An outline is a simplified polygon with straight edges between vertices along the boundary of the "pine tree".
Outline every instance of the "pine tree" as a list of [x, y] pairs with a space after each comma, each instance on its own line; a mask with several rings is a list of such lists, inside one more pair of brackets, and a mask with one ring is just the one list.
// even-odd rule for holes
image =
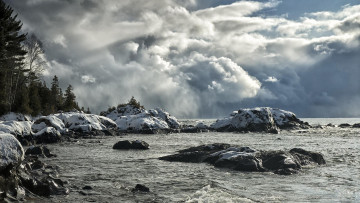
[[7, 113], [5, 112], [11, 111], [12, 104], [15, 102], [15, 97], [18, 86], [19, 79], [23, 74], [24, 70], [22, 68], [24, 56], [27, 52], [22, 49], [21, 43], [26, 39], [26, 34], [19, 34], [22, 26], [21, 22], [17, 19], [17, 15], [13, 15], [13, 9], [0, 0], [0, 88], [0, 114]]
[[42, 108], [41, 102], [39, 94], [39, 83], [34, 82], [30, 84], [29, 91], [29, 105], [32, 110], [32, 114], [33, 116], [37, 116], [37, 115], [41, 114]]
[[61, 88], [59, 86], [59, 81], [57, 76], [55, 75], [51, 84], [51, 89], [50, 106], [51, 106], [56, 110], [54, 111], [62, 110], [63, 104], [63, 94]]
[[73, 92], [73, 87], [70, 85], [69, 85], [66, 90], [65, 93], [64, 110], [67, 111], [71, 111], [75, 109], [79, 110], [79, 108], [76, 102], [76, 97], [74, 93]]

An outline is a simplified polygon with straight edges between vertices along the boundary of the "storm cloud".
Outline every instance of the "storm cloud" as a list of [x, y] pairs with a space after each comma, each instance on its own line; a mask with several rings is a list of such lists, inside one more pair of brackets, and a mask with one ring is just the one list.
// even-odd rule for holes
[[63, 87], [71, 83], [74, 87], [80, 106], [88, 106], [97, 113], [111, 106], [125, 102], [132, 96], [138, 99], [146, 108], [161, 107], [178, 117], [218, 117], [242, 107], [269, 106], [288, 109], [303, 117], [335, 117], [360, 116], [360, 108], [356, 108], [360, 102], [360, 5], [345, 5], [335, 10], [304, 13], [301, 17], [294, 19], [288, 18], [286, 13], [274, 13], [283, 3], [279, 1], [227, 1], [177, 0], [158, 0], [154, 1], [140, 0], [67, 0], [17, 0], [8, 2], [19, 14], [25, 32], [34, 33], [44, 44], [48, 65], [43, 78], [49, 83], [54, 74], [59, 77]]

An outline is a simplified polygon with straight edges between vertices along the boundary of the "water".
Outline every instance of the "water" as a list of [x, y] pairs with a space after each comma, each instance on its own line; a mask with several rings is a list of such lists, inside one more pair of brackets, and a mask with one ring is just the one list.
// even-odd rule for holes
[[[289, 132], [283, 131], [279, 135], [255, 133], [242, 134], [228, 133], [177, 134], [163, 135], [127, 135], [123, 137], [107, 137], [100, 139], [85, 139], [72, 143], [61, 143], [49, 146], [53, 153], [58, 154], [56, 158], [46, 159], [46, 163], [59, 165], [60, 169], [60, 176], [69, 182], [68, 186], [71, 191], [70, 196], [54, 196], [51, 200], [55, 202], [194, 202], [360, 202], [360, 152], [359, 147], [360, 129], [325, 128]], [[248, 146], [256, 149], [267, 150], [273, 150], [277, 149], [286, 150], [296, 147], [319, 152], [323, 154], [327, 164], [319, 167], [305, 169], [298, 174], [289, 176], [282, 176], [270, 173], [255, 173], [234, 171], [215, 168], [207, 164], [165, 162], [156, 158], [174, 153], [178, 150], [203, 144], [222, 142], [237, 145]], [[113, 144], [123, 139], [140, 139], [149, 143], [152, 149], [145, 151], [120, 151], [112, 149]], [[146, 194], [132, 193], [130, 189], [140, 182], [150, 188], [151, 193]], [[86, 191], [81, 189], [86, 185], [92, 186], [94, 190]], [[83, 191], [90, 194], [84, 196], [78, 192]], [[339, 122], [344, 124], [345, 120]]]

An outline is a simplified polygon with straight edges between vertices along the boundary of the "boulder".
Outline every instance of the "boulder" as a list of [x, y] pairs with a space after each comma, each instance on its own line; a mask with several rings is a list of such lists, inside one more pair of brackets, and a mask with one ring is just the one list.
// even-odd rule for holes
[[33, 135], [35, 140], [37, 141], [35, 142], [39, 144], [44, 143], [56, 143], [60, 141], [61, 141], [61, 136], [60, 132], [55, 129], [56, 128], [51, 127], [47, 127], [36, 133]]
[[123, 150], [134, 149], [145, 150], [149, 149], [149, 144], [143, 141], [137, 140], [133, 141], [125, 140], [124, 141], [120, 141], [113, 145], [113, 149], [118, 149]]
[[319, 153], [307, 151], [299, 148], [295, 148], [289, 151], [258, 151], [248, 147], [231, 146], [227, 144], [217, 143], [215, 144], [198, 146], [179, 151], [177, 154], [160, 157], [160, 160], [184, 162], [203, 163], [208, 163], [216, 167], [242, 171], [259, 172], [268, 171], [283, 175], [288, 175], [296, 173], [304, 166], [318, 165], [325, 164], [323, 156]]
[[19, 166], [24, 158], [24, 151], [22, 146], [20, 143], [13, 135], [9, 134], [5, 134], [1, 133], [0, 136], [0, 174], [2, 174], [9, 171], [13, 168]]
[[352, 127], [355, 128], [360, 128], [360, 123], [355, 123], [355, 125], [354, 123]]
[[279, 128], [282, 129], [287, 129], [308, 128], [311, 126], [307, 123], [303, 122], [297, 118], [294, 113], [286, 111], [280, 109], [276, 109], [267, 107], [257, 107], [259, 108], [247, 109], [241, 109], [230, 114], [230, 116], [223, 119], [219, 119], [209, 127], [217, 131], [224, 132], [266, 132], [276, 134], [279, 132]]
[[347, 128], [351, 127], [351, 125], [347, 123], [343, 123], [341, 124], [337, 127], [343, 128]]

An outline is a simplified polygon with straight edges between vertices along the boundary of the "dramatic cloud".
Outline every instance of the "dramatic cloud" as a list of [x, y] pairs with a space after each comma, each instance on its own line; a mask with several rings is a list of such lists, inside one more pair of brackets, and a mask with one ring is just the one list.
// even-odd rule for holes
[[23, 23], [26, 32], [33, 33], [43, 41], [49, 66], [44, 74], [44, 79], [49, 82], [54, 74], [59, 77], [63, 87], [72, 84], [80, 104], [97, 112], [126, 101], [133, 95], [149, 108], [160, 106], [179, 117], [212, 117], [224, 115], [238, 108], [254, 106], [269, 106], [285, 108], [295, 112], [301, 116], [359, 116], [360, 86], [359, 78], [360, 50], [360, 5], [345, 5], [337, 10], [308, 12], [295, 19], [289, 19], [287, 13], [276, 13], [277, 8], [286, 2], [278, 1], [158, 0], [155, 1], [137, 0], [76, 0], [72, 1], [54, 0], [7, 0], [9, 4], [14, 7]]

